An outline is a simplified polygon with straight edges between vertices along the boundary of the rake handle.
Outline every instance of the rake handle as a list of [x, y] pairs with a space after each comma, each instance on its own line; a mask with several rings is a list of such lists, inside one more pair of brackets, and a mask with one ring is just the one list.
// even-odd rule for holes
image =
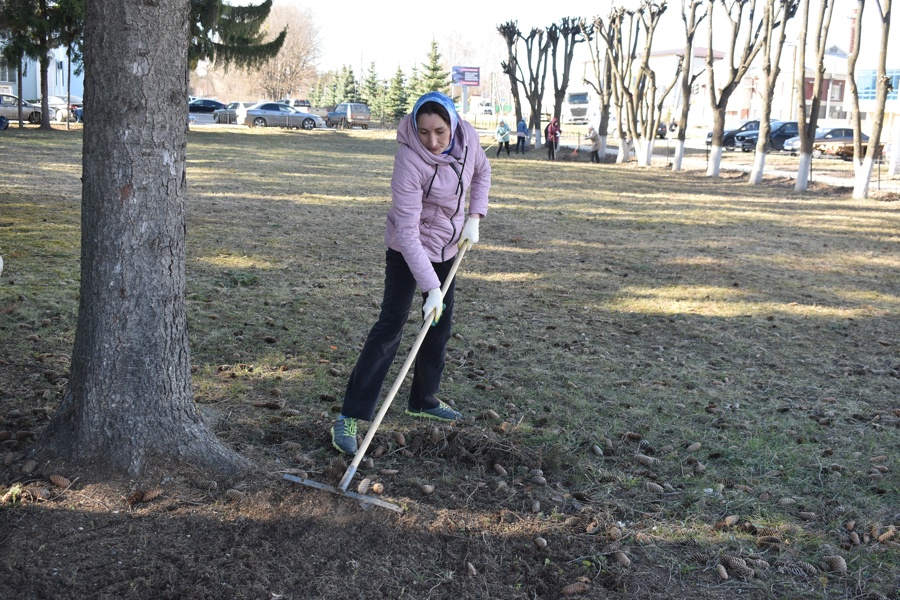
[[[346, 492], [366, 452], [412, 365], [428, 331], [432, 324], [432, 312], [428, 316], [419, 332], [408, 356], [404, 363], [398, 376], [373, 420], [368, 432], [341, 480], [339, 488]], [[459, 251], [441, 288], [441, 298], [445, 296], [454, 278], [460, 263], [467, 250], [468, 246], [464, 245]]]

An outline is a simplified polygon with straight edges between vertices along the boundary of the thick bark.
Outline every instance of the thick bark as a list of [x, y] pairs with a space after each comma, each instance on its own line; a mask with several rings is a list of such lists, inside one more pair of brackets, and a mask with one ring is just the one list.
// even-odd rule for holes
[[249, 463], [222, 445], [204, 423], [193, 400], [185, 301], [185, 160], [187, 112], [187, 28], [189, 3], [185, 0], [162, 0], [152, 3], [119, 3], [90, 0], [86, 3], [85, 102], [92, 110], [84, 134], [80, 301], [69, 383], [62, 404], [34, 449], [37, 456], [91, 467], [94, 474], [106, 471], [137, 477], [157, 461], [171, 470], [186, 464], [230, 475]]

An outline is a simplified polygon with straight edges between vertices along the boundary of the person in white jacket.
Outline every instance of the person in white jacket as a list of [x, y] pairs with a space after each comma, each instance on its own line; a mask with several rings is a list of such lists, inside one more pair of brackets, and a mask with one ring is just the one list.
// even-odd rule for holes
[[444, 367], [446, 346], [451, 334], [455, 287], [452, 282], [442, 300], [441, 289], [460, 246], [470, 247], [479, 241], [479, 221], [487, 214], [491, 169], [477, 133], [469, 123], [459, 119], [452, 100], [440, 92], [429, 92], [418, 99], [411, 114], [401, 119], [397, 134], [398, 147], [391, 183], [392, 203], [387, 215], [385, 235], [386, 251], [385, 288], [379, 317], [369, 334], [347, 384], [341, 412], [331, 430], [333, 446], [342, 453], [355, 454], [357, 450], [356, 434], [359, 420], [371, 420], [381, 395], [384, 381], [396, 355], [417, 287], [423, 294], [423, 318], [432, 320], [432, 326], [425, 338], [416, 357], [407, 411], [408, 415], [451, 422], [461, 418], [460, 413], [436, 397]]

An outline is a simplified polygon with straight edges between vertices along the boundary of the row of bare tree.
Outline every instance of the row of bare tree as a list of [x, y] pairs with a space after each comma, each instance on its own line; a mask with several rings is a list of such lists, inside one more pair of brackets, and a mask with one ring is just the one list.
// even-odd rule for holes
[[[537, 133], [537, 143], [540, 147], [541, 116], [548, 71], [552, 76], [553, 116], [559, 118], [569, 82], [575, 47], [580, 43], [589, 43], [594, 77], [583, 82], [591, 86], [600, 98], [599, 131], [604, 151], [612, 110], [616, 115], [616, 131], [612, 132], [619, 141], [618, 162], [624, 162], [633, 152], [639, 165], [649, 166], [665, 99], [680, 81], [681, 101], [673, 170], [682, 169], [692, 89], [697, 78], [706, 75], [710, 106], [714, 116], [712, 144], [707, 176], [719, 176], [728, 104], [744, 76], [758, 60], [761, 64], [764, 88], [760, 132], [750, 184], [762, 183], [772, 107], [789, 20], [798, 19], [800, 28], [795, 87], [805, 90], [806, 52], [810, 15], [810, 0], [681, 0], [681, 14], [686, 42], [672, 79], [661, 88], [655, 70], [650, 66], [651, 48], [660, 20], [669, 6], [665, 0], [642, 0], [636, 8], [613, 7], [607, 17], [566, 18], [548, 27], [522, 32], [514, 20], [496, 27], [507, 46], [507, 59], [501, 62], [502, 72], [508, 77], [517, 121], [523, 117], [522, 92], [530, 110], [529, 127]], [[874, 0], [881, 25], [880, 53], [877, 68], [877, 93], [870, 141], [863, 155], [858, 90], [854, 79], [866, 0], [857, 0], [855, 36], [848, 64], [853, 110], [856, 179], [854, 198], [867, 198], [869, 183], [879, 147], [890, 80], [885, 73], [892, 0]], [[813, 93], [808, 100], [801, 91], [797, 99], [800, 124], [801, 154], [795, 189], [802, 191], [808, 188], [813, 143], [820, 106], [820, 93]], [[835, 0], [820, 0], [811, 42], [815, 76], [813, 90], [822, 90], [825, 51]], [[692, 73], [695, 38], [703, 21], [707, 31], [706, 69]], [[726, 49], [724, 60], [714, 69], [714, 41]]]

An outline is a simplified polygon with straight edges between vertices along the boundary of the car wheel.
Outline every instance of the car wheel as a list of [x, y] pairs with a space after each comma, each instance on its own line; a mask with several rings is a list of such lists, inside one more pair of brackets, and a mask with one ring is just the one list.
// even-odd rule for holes
[[40, 113], [34, 112], [29, 115], [29, 119], [28, 119], [31, 124], [36, 124], [40, 123], [41, 119], [41, 117]]
[[261, 117], [255, 117], [253, 120], [253, 126], [256, 127], [266, 127], [267, 125], [265, 118]]
[[303, 120], [302, 124], [302, 128], [305, 130], [311, 130], [315, 128], [315, 124], [312, 118], [307, 118]]

